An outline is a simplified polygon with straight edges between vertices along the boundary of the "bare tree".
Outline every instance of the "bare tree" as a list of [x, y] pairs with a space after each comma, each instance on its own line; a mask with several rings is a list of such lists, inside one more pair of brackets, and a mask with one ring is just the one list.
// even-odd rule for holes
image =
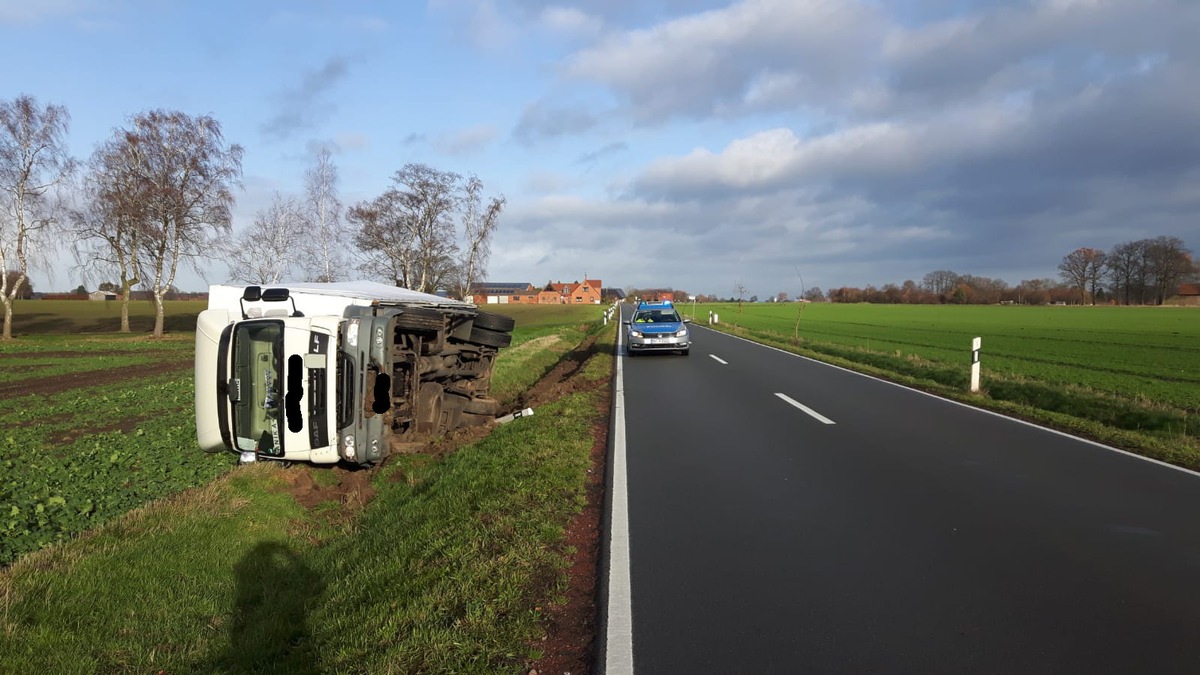
[[1114, 245], [1106, 257], [1105, 266], [1108, 278], [1119, 301], [1126, 305], [1131, 304], [1134, 279], [1138, 273], [1138, 268], [1144, 264], [1144, 242], [1131, 242]]
[[322, 148], [317, 155], [315, 165], [307, 170], [305, 176], [305, 207], [309, 225], [305, 247], [305, 258], [306, 277], [313, 281], [328, 282], [337, 281], [347, 267], [346, 244], [346, 232], [341, 218], [342, 206], [338, 196], [338, 171], [329, 148]]
[[487, 263], [490, 256], [491, 237], [497, 226], [500, 214], [507, 200], [503, 195], [491, 199], [485, 208], [482, 203], [483, 184], [478, 177], [472, 175], [467, 178], [463, 187], [462, 210], [463, 232], [465, 243], [458, 273], [458, 290], [460, 298], [465, 298], [478, 277], [486, 273]]
[[1063, 258], [1058, 267], [1063, 280], [1079, 290], [1082, 304], [1088, 304], [1089, 292], [1093, 305], [1104, 268], [1105, 253], [1097, 249], [1085, 247], [1075, 250]]
[[356, 205], [347, 216], [358, 228], [354, 236], [355, 245], [366, 255], [364, 270], [394, 278], [399, 286], [430, 293], [436, 291], [453, 273], [458, 251], [452, 217], [459, 204], [458, 186], [461, 179], [458, 174], [437, 170], [423, 164], [407, 164], [393, 176], [391, 188], [374, 200]]
[[55, 198], [52, 191], [65, 181], [74, 169], [75, 163], [68, 153], [66, 141], [70, 118], [66, 107], [49, 104], [42, 106], [31, 96], [21, 95], [12, 100], [0, 101], [0, 196], [4, 201], [4, 210], [0, 214], [0, 270], [14, 269], [18, 274], [12, 284], [7, 273], [0, 276], [0, 301], [4, 306], [3, 340], [12, 339], [12, 315], [13, 301], [17, 296], [28, 273], [31, 262], [39, 255], [41, 246], [57, 223]]
[[1193, 273], [1194, 268], [1190, 253], [1185, 247], [1183, 241], [1176, 237], [1160, 236], [1146, 242], [1146, 260], [1153, 273], [1154, 303], [1160, 305], [1167, 299], [1175, 287], [1186, 277]]
[[111, 138], [96, 149], [88, 163], [89, 169], [78, 192], [83, 202], [70, 212], [75, 238], [72, 246], [76, 259], [85, 270], [85, 280], [90, 273], [106, 277], [116, 273], [120, 288], [114, 289], [122, 295], [120, 333], [130, 333], [129, 308], [133, 287], [141, 282], [140, 244], [149, 215], [146, 207], [149, 202], [146, 192], [150, 185], [139, 172], [139, 148], [128, 143], [125, 130], [117, 130]]
[[243, 149], [238, 144], [226, 145], [218, 122], [210, 116], [193, 117], [178, 111], [151, 110], [131, 118], [131, 129], [124, 131], [124, 141], [133, 159], [133, 169], [145, 202], [144, 230], [139, 237], [139, 249], [145, 281], [153, 293], [156, 307], [155, 337], [162, 337], [164, 320], [163, 299], [173, 285], [179, 264], [186, 261], [199, 271], [198, 261], [224, 249], [214, 239], [230, 231], [231, 209], [235, 200], [233, 191], [240, 183]]
[[742, 314], [743, 304], [743, 300], [747, 289], [743, 282], [739, 280], [735, 281], [733, 289], [738, 301], [738, 309], [737, 318], [735, 321], [735, 328], [740, 326], [740, 319]]
[[395, 194], [389, 191], [368, 202], [362, 202], [352, 207], [347, 214], [348, 221], [355, 227], [353, 241], [356, 247], [361, 250], [365, 261], [359, 266], [369, 275], [388, 279], [400, 287], [410, 288], [409, 280], [415, 265], [415, 250], [412, 246], [406, 224], [402, 222], [394, 204]]
[[951, 293], [959, 283], [960, 277], [957, 273], [947, 270], [936, 270], [925, 275], [922, 280], [922, 287], [934, 295], [941, 296], [943, 300]]
[[33, 288], [31, 280], [26, 276], [19, 284], [17, 280], [20, 275], [19, 271], [6, 271], [5, 276], [10, 289], [15, 289], [14, 299], [31, 299], [33, 296]]
[[[227, 245], [227, 256], [232, 280], [258, 284], [278, 284], [292, 267], [293, 260], [299, 248], [297, 242], [305, 236], [306, 214], [295, 198], [284, 195], [276, 191], [269, 206], [257, 212], [253, 223], [249, 228], [233, 238]], [[323, 281], [330, 281], [334, 278], [318, 278]]]

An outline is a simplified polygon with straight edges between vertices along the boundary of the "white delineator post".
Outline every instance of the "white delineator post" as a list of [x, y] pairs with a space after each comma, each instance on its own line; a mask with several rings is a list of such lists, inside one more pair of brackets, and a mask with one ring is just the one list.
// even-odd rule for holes
[[972, 359], [970, 381], [970, 392], [977, 393], [980, 388], [980, 361], [981, 337], [974, 337], [972, 344]]

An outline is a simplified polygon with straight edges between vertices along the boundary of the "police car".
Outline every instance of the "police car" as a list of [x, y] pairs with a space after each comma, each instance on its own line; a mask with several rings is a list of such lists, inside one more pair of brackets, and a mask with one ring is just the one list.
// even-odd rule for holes
[[623, 322], [627, 327], [627, 352], [631, 357], [641, 353], [653, 351], [677, 351], [686, 356], [690, 350], [690, 333], [686, 324], [691, 320], [681, 318], [671, 301], [640, 302], [631, 319]]

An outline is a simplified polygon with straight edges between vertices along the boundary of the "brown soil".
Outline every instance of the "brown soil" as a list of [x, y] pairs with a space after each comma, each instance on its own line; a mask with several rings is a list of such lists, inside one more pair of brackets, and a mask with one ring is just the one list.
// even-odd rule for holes
[[587, 674], [592, 671], [594, 656], [593, 646], [597, 622], [597, 580], [602, 516], [604, 504], [609, 411], [611, 407], [611, 384], [610, 380], [590, 381], [576, 376], [591, 356], [599, 352], [594, 334], [565, 356], [554, 369], [518, 398], [518, 409], [537, 406], [582, 390], [595, 390], [602, 393], [599, 409], [603, 419], [592, 428], [591, 466], [586, 479], [587, 504], [567, 527], [562, 550], [571, 550], [566, 604], [542, 607], [548, 635], [535, 646], [544, 656], [531, 665], [530, 673], [540, 675], [569, 673], [573, 675]]
[[[0, 400], [35, 395], [49, 396], [80, 388], [105, 386], [130, 380], [149, 379], [156, 375], [173, 374], [193, 368], [193, 361], [190, 355], [173, 352], [157, 351], [138, 354], [164, 359], [146, 364], [116, 366], [110, 369], [92, 370], [47, 376], [36, 376], [0, 383]], [[65, 359], [92, 359], [100, 356], [111, 355], [127, 356], [130, 352], [114, 351], [110, 352], [50, 352], [38, 353], [37, 357], [51, 357]], [[13, 355], [0, 355], [0, 361]], [[26, 358], [30, 354], [19, 354]]]
[[602, 518], [605, 494], [605, 477], [608, 436], [608, 415], [611, 405], [609, 383], [603, 382], [605, 394], [602, 405], [603, 422], [594, 426], [591, 463], [586, 482], [587, 504], [567, 528], [564, 545], [574, 548], [568, 575], [567, 603], [563, 605], [554, 605], [544, 608], [547, 634], [539, 646], [544, 656], [533, 664], [530, 673], [537, 675], [559, 674], [582, 675], [592, 672], [594, 660], [594, 641], [597, 623], [597, 580]]
[[[371, 484], [372, 472], [367, 470], [350, 469], [339, 466], [324, 468], [318, 468], [305, 465], [296, 465], [281, 473], [286, 486], [286, 491], [292, 495], [301, 506], [310, 509], [328, 502], [334, 502], [353, 510], [362, 509], [375, 495], [375, 490]], [[337, 483], [329, 485], [318, 484], [313, 477], [314, 471], [332, 471]]]

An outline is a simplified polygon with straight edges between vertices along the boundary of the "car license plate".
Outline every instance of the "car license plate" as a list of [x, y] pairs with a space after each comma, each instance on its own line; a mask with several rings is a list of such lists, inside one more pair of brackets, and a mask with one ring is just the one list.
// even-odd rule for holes
[[666, 344], [668, 341], [665, 339], [657, 338], [647, 339], [647, 344]]

